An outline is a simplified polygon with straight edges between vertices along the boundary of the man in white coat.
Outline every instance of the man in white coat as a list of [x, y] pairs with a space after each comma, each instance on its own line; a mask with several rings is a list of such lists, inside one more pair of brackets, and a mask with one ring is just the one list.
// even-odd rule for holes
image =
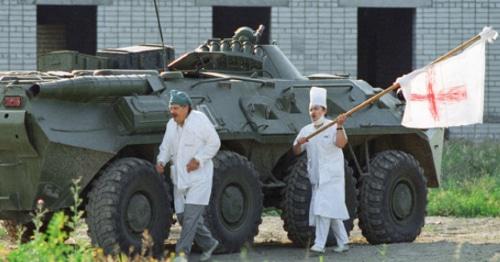
[[204, 209], [208, 205], [211, 193], [214, 164], [211, 159], [215, 156], [219, 149], [221, 144], [219, 137], [212, 123], [203, 113], [192, 109], [192, 102], [188, 95], [184, 92], [172, 90], [170, 94], [169, 110], [172, 117], [167, 124], [165, 135], [159, 149], [156, 168], [159, 173], [163, 174], [166, 163], [171, 162], [170, 174], [174, 187], [174, 203], [176, 215], [182, 227], [180, 238], [176, 245], [176, 253], [189, 255], [194, 240], [204, 251], [200, 257], [201, 261], [208, 260], [219, 243], [211, 234], [204, 223], [203, 216]]
[[334, 250], [336, 252], [348, 251], [348, 236], [342, 221], [350, 218], [345, 203], [345, 195], [344, 158], [342, 149], [347, 143], [347, 136], [344, 130], [343, 125], [347, 117], [342, 114], [338, 117], [336, 124], [307, 141], [306, 137], [317, 129], [325, 125], [332, 121], [324, 118], [327, 111], [326, 95], [327, 91], [323, 88], [312, 87], [310, 91], [310, 99], [309, 112], [312, 123], [302, 128], [294, 143], [293, 150], [296, 155], [300, 155], [305, 149], [307, 153], [308, 162], [307, 166], [309, 179], [312, 187], [312, 196], [310, 206], [309, 224], [316, 227], [315, 232], [315, 240], [314, 245], [310, 248], [312, 252], [324, 253], [326, 242], [330, 226], [336, 238], [337, 246]]

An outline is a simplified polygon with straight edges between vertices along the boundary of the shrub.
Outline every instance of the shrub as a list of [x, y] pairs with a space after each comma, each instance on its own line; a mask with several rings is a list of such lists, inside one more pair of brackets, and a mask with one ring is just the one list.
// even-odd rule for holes
[[[78, 208], [82, 204], [82, 200], [79, 196], [79, 180], [74, 180], [71, 190], [74, 202], [70, 209], [70, 215], [68, 216], [63, 212], [58, 212], [53, 215], [49, 223], [45, 232], [41, 231], [45, 214], [47, 214], [47, 210], [43, 208], [43, 202], [38, 203], [36, 212], [33, 215], [33, 222], [35, 226], [34, 234], [31, 241], [23, 244], [19, 242], [17, 248], [6, 255], [8, 261], [16, 262], [33, 261], [64, 261], [75, 262], [98, 261], [119, 261], [123, 262], [132, 261], [136, 262], [147, 261], [158, 261], [147, 253], [152, 248], [153, 244], [152, 239], [146, 230], [143, 234], [143, 248], [137, 256], [130, 257], [122, 253], [115, 256], [105, 256], [102, 249], [94, 247], [86, 240], [76, 237], [76, 230], [78, 226], [84, 223], [82, 218], [83, 212]], [[172, 261], [175, 257], [176, 253], [164, 254], [165, 261]], [[0, 261], [1, 255], [5, 256], [5, 252], [6, 248], [0, 246]], [[75, 243], [66, 243], [68, 238], [74, 239]], [[18, 235], [22, 235], [22, 230]]]
[[476, 144], [466, 141], [456, 140], [454, 141], [448, 141], [445, 145], [442, 163], [442, 168], [441, 187], [437, 189], [431, 189], [429, 193], [428, 215], [456, 216], [470, 217], [479, 216], [500, 216], [500, 144], [490, 141]]
[[[82, 220], [83, 211], [77, 210], [82, 201], [78, 196], [79, 188], [79, 180], [75, 180], [71, 189], [74, 200], [74, 204], [71, 208], [72, 217], [68, 217], [63, 211], [55, 213], [48, 224], [46, 232], [41, 232], [44, 217], [48, 211], [43, 206], [43, 201], [37, 202], [37, 209], [34, 215], [33, 222], [35, 226], [34, 234], [32, 240], [23, 244], [19, 243], [18, 248], [11, 252], [7, 257], [9, 261], [94, 261], [98, 252], [87, 243], [81, 241], [74, 245], [70, 245], [65, 243], [69, 236], [73, 237], [76, 231], [76, 227]], [[70, 230], [69, 234], [65, 231], [66, 227]]]

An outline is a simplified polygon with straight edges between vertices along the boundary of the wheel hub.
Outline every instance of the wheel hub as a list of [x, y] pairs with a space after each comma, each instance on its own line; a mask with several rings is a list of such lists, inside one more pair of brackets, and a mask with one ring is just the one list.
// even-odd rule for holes
[[152, 211], [150, 202], [147, 197], [140, 193], [135, 193], [130, 199], [127, 209], [127, 219], [129, 226], [134, 232], [139, 233], [143, 232], [149, 224], [152, 216]]
[[228, 185], [224, 190], [222, 194], [222, 200], [221, 198], [222, 204], [221, 206], [222, 210], [222, 215], [225, 221], [230, 224], [234, 224], [241, 220], [244, 212], [245, 198], [243, 193], [239, 187], [232, 185]]
[[412, 190], [408, 184], [404, 182], [399, 182], [395, 187], [392, 196], [392, 209], [397, 219], [402, 220], [406, 218], [411, 214], [413, 207], [413, 197]]

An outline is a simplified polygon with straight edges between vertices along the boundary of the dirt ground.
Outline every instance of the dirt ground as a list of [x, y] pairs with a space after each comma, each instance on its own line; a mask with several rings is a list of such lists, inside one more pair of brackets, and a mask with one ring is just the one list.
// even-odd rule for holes
[[[212, 261], [270, 261], [284, 261], [288, 262], [297, 261], [409, 261], [413, 262], [426, 261], [464, 261], [468, 262], [477, 261], [500, 261], [500, 218], [474, 218], [426, 217], [426, 224], [421, 235], [412, 243], [380, 245], [370, 245], [362, 235], [358, 227], [355, 227], [350, 236], [350, 249], [347, 253], [337, 254], [332, 251], [332, 247], [328, 248], [325, 255], [321, 257], [311, 255], [306, 249], [293, 247], [284, 230], [282, 220], [278, 217], [264, 217], [254, 244], [252, 248], [239, 253], [214, 255]], [[167, 243], [167, 248], [172, 250], [180, 232], [180, 228], [174, 225]], [[5, 237], [0, 240], [2, 245], [12, 249], [16, 246]], [[190, 256], [190, 261], [198, 261], [199, 254], [195, 253]], [[86, 238], [86, 227], [79, 230], [81, 238]]]
[[[350, 249], [347, 253], [337, 254], [332, 251], [332, 247], [328, 248], [324, 257], [315, 257], [308, 253], [306, 249], [297, 248], [292, 246], [283, 229], [283, 223], [279, 217], [264, 217], [263, 222], [259, 228], [260, 232], [256, 238], [254, 246], [249, 250], [236, 254], [214, 255], [213, 261], [284, 261], [288, 262], [297, 261], [410, 261], [414, 262], [421, 261], [465, 261], [469, 262], [476, 261], [500, 261], [500, 218], [475, 218], [471, 219], [442, 217], [426, 217], [426, 224], [421, 235], [412, 243], [380, 245], [370, 245], [362, 235], [359, 228], [355, 227], [350, 236]], [[172, 228], [171, 240], [178, 235], [178, 228]], [[193, 254], [189, 260], [197, 261], [199, 254]]]

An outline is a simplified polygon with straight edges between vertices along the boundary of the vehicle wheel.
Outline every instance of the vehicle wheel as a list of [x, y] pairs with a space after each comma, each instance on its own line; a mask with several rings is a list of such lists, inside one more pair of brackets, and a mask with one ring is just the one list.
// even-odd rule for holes
[[[281, 217], [284, 222], [284, 228], [288, 233], [288, 237], [297, 247], [308, 247], [313, 244], [315, 235], [315, 228], [309, 226], [309, 210], [312, 191], [310, 182], [307, 175], [307, 156], [303, 155], [289, 170], [288, 174], [285, 179], [287, 185], [282, 191], [282, 202], [281, 207], [283, 211]], [[345, 199], [347, 208], [349, 213], [350, 219], [343, 221], [348, 235], [353, 228], [353, 222], [356, 217], [358, 205], [356, 183], [356, 179], [353, 175], [353, 170], [345, 163]], [[337, 245], [332, 231], [330, 230], [327, 241], [327, 246]]]
[[220, 151], [214, 158], [214, 169], [213, 186], [209, 206], [206, 210], [205, 215], [205, 220], [212, 234], [220, 243], [219, 248], [216, 252], [238, 252], [243, 245], [253, 243], [253, 239], [258, 233], [258, 227], [262, 221], [261, 217], [263, 202], [263, 196], [259, 176], [253, 164], [244, 157], [236, 153], [229, 151]]
[[152, 252], [154, 256], [162, 255], [165, 239], [168, 237], [173, 215], [170, 203], [170, 196], [164, 178], [157, 174], [152, 164], [144, 160], [136, 158], [124, 158], [115, 161], [103, 170], [97, 180], [93, 182], [89, 197], [89, 201], [86, 207], [87, 214], [86, 218], [92, 242], [103, 248], [105, 254], [116, 254], [120, 252], [128, 254], [134, 254], [141, 251], [143, 237], [143, 233], [147, 230], [153, 242], [152, 247], [148, 252]]
[[407, 242], [411, 242], [419, 235], [424, 224], [427, 199], [427, 193], [426, 180], [423, 174], [423, 170], [416, 159], [411, 155], [401, 151], [392, 150], [379, 153], [370, 161], [370, 173], [361, 177], [360, 195], [359, 225], [365, 238], [372, 244]]

